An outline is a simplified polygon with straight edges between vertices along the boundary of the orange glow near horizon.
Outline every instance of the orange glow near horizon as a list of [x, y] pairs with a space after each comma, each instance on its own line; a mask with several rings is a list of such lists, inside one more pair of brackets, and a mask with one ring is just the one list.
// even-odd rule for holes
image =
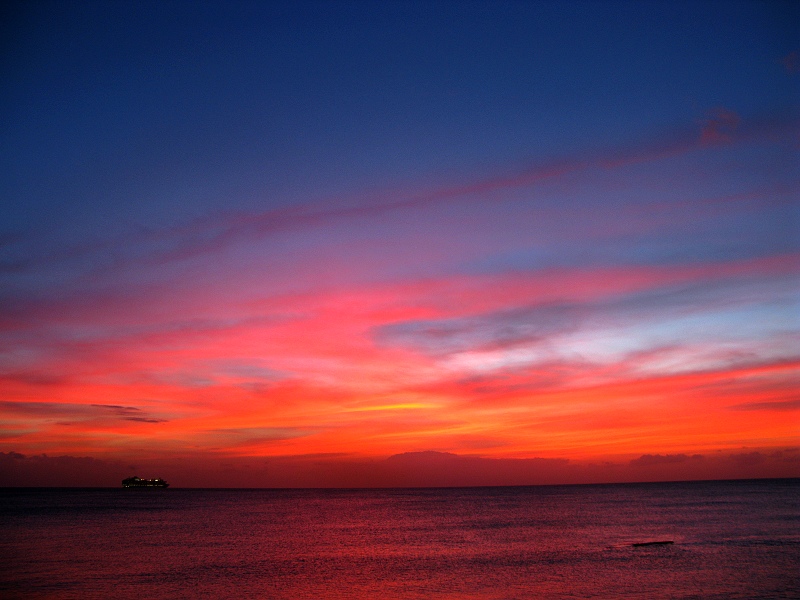
[[[509, 461], [532, 472], [510, 478], [516, 482], [535, 481], [540, 459], [549, 461], [547, 482], [685, 476], [709, 477], [800, 474], [798, 286], [800, 255], [791, 242], [766, 236], [791, 205], [791, 186], [767, 185], [758, 178], [739, 193], [732, 193], [723, 164], [732, 152], [752, 152], [752, 145], [782, 143], [781, 129], [741, 120], [741, 133], [711, 144], [698, 132], [591, 157], [425, 188], [396, 191], [378, 199], [342, 200], [205, 216], [183, 224], [133, 232], [114, 247], [86, 244], [66, 253], [74, 278], [60, 284], [59, 258], [41, 258], [42, 281], [19, 279], [20, 301], [7, 300], [8, 314], [0, 320], [0, 449], [6, 462], [45, 455], [159, 465], [261, 465], [273, 459], [307, 461], [307, 485], [391, 483], [391, 476], [363, 475], [363, 465], [401, 455], [466, 457]], [[770, 217], [742, 251], [732, 240], [762, 212]], [[351, 468], [340, 480], [325, 478], [308, 465], [316, 461]], [[680, 177], [698, 160], [706, 160], [713, 174], [684, 182]], [[296, 483], [286, 465], [275, 485]], [[772, 471], [753, 468], [759, 460], [773, 460]], [[596, 465], [596, 472], [575, 470], [575, 465]], [[696, 457], [735, 457], [718, 463]]]
[[[797, 443], [796, 413], [785, 398], [800, 386], [800, 360], [743, 359], [704, 344], [615, 350], [605, 362], [591, 355], [598, 339], [611, 344], [619, 324], [600, 321], [592, 330], [550, 326], [560, 315], [545, 313], [542, 329], [503, 341], [481, 339], [482, 315], [514, 316], [516, 306], [550, 307], [559, 297], [562, 304], [594, 303], [669, 283], [709, 276], [700, 269], [680, 271], [549, 272], [535, 278], [459, 279], [325, 292], [255, 303], [236, 310], [253, 311], [227, 322], [209, 321], [133, 331], [84, 349], [80, 341], [56, 352], [41, 368], [70, 373], [65, 378], [6, 377], [1, 384], [10, 401], [3, 404], [6, 447], [39, 453], [112, 457], [181, 455], [199, 451], [227, 457], [324, 455], [381, 459], [402, 452], [427, 450], [499, 458], [563, 458], [580, 461], [655, 453], [690, 454], [750, 447], [791, 447]], [[714, 274], [723, 277], [761, 270], [764, 264], [723, 264]], [[795, 267], [794, 256], [771, 262], [769, 269]], [[410, 333], [391, 328], [422, 321], [424, 325]]]

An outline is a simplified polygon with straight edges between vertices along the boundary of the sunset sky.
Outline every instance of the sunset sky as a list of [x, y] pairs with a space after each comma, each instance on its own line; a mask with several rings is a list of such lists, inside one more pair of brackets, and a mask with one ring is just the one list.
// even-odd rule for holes
[[800, 476], [800, 7], [797, 2], [305, 2], [23, 2], [3, 5], [0, 146], [0, 485], [117, 485], [126, 475], [163, 476], [176, 486], [463, 485], [778, 476]]

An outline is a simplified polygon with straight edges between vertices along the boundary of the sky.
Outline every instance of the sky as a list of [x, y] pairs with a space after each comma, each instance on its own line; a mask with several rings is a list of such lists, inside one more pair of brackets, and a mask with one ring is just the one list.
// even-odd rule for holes
[[800, 5], [792, 2], [32, 2], [3, 3], [0, 40], [0, 157], [0, 485], [116, 485], [129, 475], [166, 477], [175, 487], [502, 485], [800, 476]]

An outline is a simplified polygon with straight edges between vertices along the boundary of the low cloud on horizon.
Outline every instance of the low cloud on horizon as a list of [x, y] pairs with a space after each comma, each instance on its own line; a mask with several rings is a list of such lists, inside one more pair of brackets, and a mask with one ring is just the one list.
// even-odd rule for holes
[[175, 487], [280, 488], [448, 487], [542, 485], [731, 479], [782, 478], [800, 477], [800, 448], [793, 447], [779, 450], [760, 450], [744, 449], [734, 452], [717, 452], [707, 455], [645, 455], [626, 461], [586, 462], [555, 458], [489, 458], [432, 451], [407, 452], [376, 460], [356, 459], [345, 455], [331, 454], [273, 457], [227, 457], [211, 454], [192, 457], [139, 461], [135, 464], [122, 460], [108, 460], [89, 457], [36, 455], [28, 456], [15, 452], [0, 453], [0, 487], [118, 487], [123, 478], [135, 474], [144, 477], [164, 477]]

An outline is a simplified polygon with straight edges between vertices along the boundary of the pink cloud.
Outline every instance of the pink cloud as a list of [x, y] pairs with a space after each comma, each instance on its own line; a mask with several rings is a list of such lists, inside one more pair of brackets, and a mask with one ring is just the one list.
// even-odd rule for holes
[[700, 136], [700, 145], [715, 145], [729, 143], [733, 141], [733, 137], [736, 133], [742, 121], [741, 117], [734, 112], [723, 107], [719, 107], [710, 111], [705, 119], [701, 121], [702, 125]]
[[786, 55], [781, 61], [788, 74], [794, 74], [800, 72], [800, 53], [796, 50]]

